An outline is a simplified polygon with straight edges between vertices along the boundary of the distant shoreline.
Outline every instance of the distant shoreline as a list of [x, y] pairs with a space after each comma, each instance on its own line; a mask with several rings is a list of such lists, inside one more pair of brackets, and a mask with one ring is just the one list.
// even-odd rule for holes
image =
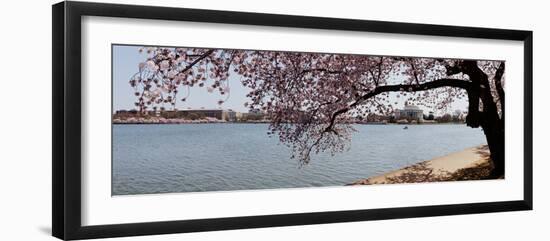
[[[162, 123], [130, 122], [123, 122], [125, 123], [117, 122], [112, 122], [113, 125], [170, 125], [170, 124], [174, 125], [197, 124], [268, 124], [271, 122], [234, 122], [220, 121], [218, 122], [194, 122], [180, 123], [172, 122], [166, 123]], [[380, 126], [387, 125], [397, 125], [401, 126], [412, 125], [410, 126], [417, 125], [465, 125], [465, 123], [442, 123], [408, 124], [404, 124], [390, 123], [386, 124], [366, 123], [350, 123], [348, 124], [357, 125], [376, 125]]]
[[[238, 121], [212, 120], [207, 120], [203, 119], [199, 120], [177, 119], [154, 119], [132, 120], [127, 120], [113, 119], [111, 123], [114, 125], [151, 125], [158, 124], [156, 125], [175, 124], [268, 124], [272, 121], [267, 120], [255, 121]], [[432, 122], [426, 123], [386, 123], [372, 122], [370, 123], [348, 123], [346, 124], [365, 125], [399, 125], [403, 126], [412, 125], [410, 126], [419, 125], [465, 125], [465, 123], [448, 122], [442, 123], [436, 123]]]
[[191, 125], [210, 124], [269, 124], [269, 122], [200, 122], [180, 123], [116, 123], [112, 122], [113, 125], [160, 125]]
[[205, 119], [198, 120], [176, 119], [167, 119], [145, 120], [136, 121], [138, 120], [119, 120], [113, 119], [112, 122], [113, 125], [152, 125], [181, 124], [266, 124], [270, 121], [256, 121], [238, 122], [219, 120], [203, 120]]

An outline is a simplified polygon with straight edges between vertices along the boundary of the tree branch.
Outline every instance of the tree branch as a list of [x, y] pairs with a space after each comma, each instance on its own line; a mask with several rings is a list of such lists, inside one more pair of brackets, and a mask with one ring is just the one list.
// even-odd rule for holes
[[183, 73], [187, 71], [193, 67], [196, 64], [214, 52], [214, 50], [212, 49], [210, 50], [209, 50], [200, 56], [183, 69], [180, 73]]
[[413, 74], [416, 84], [419, 84], [419, 81], [416, 68], [415, 67], [414, 63], [412, 59], [410, 59], [410, 62], [409, 60], [413, 73]]
[[396, 85], [390, 85], [380, 86], [371, 91], [364, 95], [359, 98], [354, 102], [347, 107], [339, 110], [333, 113], [331, 117], [329, 125], [325, 128], [324, 132], [328, 132], [331, 131], [335, 123], [336, 118], [340, 115], [348, 111], [358, 105], [362, 104], [366, 100], [371, 98], [379, 94], [387, 92], [394, 92], [399, 91], [412, 92], [421, 91], [443, 87], [454, 87], [469, 90], [471, 82], [463, 80], [446, 78], [432, 81], [421, 84], [413, 85], [406, 85], [402, 84]]
[[326, 69], [324, 68], [314, 68], [312, 69], [307, 69], [303, 70], [300, 74], [310, 73], [311, 72], [325, 72], [329, 74], [339, 74], [343, 73], [342, 71]]

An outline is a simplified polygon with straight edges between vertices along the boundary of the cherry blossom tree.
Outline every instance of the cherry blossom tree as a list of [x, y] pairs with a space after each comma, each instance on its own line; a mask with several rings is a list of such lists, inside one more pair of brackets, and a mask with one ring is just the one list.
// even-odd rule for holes
[[[204, 87], [211, 93], [215, 92], [227, 98], [230, 94], [229, 75], [238, 75], [242, 84], [251, 89], [247, 96], [250, 101], [244, 104], [247, 108], [264, 111], [271, 121], [268, 134], [277, 136], [281, 142], [293, 149], [293, 157], [306, 165], [314, 154], [327, 151], [333, 154], [346, 150], [349, 146], [353, 126], [349, 124], [359, 116], [365, 117], [370, 113], [391, 115], [398, 99], [404, 99], [409, 103], [441, 110], [446, 109], [454, 100], [468, 98], [467, 125], [473, 128], [482, 127], [489, 146], [493, 165], [492, 177], [504, 177], [504, 74], [505, 62], [493, 61], [362, 55], [221, 49], [187, 48], [141, 48], [147, 53], [147, 59], [138, 65], [139, 71], [128, 81], [135, 90], [136, 100], [135, 105], [141, 112], [162, 109], [167, 105], [174, 109], [177, 101], [185, 101], [190, 95], [190, 87]], [[219, 99], [218, 104], [223, 104], [226, 99]]]

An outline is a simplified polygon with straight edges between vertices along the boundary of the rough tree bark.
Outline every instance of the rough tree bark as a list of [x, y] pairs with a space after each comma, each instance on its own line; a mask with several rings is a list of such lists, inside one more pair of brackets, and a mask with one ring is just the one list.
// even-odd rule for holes
[[504, 158], [504, 91], [500, 82], [504, 69], [504, 63], [501, 64], [495, 76], [495, 84], [502, 111], [500, 116], [498, 110], [497, 105], [491, 91], [487, 74], [479, 68], [476, 61], [464, 61], [457, 66], [459, 71], [469, 76], [471, 83], [470, 87], [466, 89], [469, 97], [469, 111], [466, 120], [467, 125], [473, 128], [482, 127], [490, 150], [490, 155], [493, 165], [493, 169], [489, 178], [498, 178], [505, 176]]

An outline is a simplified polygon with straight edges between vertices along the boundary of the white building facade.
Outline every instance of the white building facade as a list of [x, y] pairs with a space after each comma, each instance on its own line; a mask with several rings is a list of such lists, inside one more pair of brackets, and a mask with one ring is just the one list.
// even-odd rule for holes
[[399, 120], [399, 119], [418, 120], [423, 120], [423, 110], [416, 106], [412, 105], [405, 105], [403, 109], [397, 110], [395, 113], [395, 118]]

